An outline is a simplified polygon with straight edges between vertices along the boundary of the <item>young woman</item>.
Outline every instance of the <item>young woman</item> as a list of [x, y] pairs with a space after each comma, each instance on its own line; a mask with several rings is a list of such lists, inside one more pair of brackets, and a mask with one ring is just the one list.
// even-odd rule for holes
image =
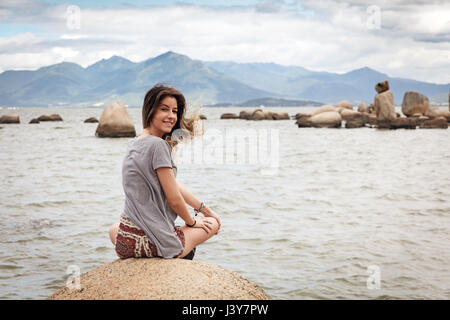
[[[176, 180], [177, 168], [171, 157], [171, 150], [177, 143], [177, 139], [170, 139], [175, 129], [182, 129], [193, 135], [194, 119], [185, 118], [186, 104], [184, 96], [178, 91], [173, 88], [158, 84], [147, 92], [144, 101], [142, 110], [143, 132], [130, 143], [122, 166], [122, 182], [125, 194], [125, 203], [124, 210], [120, 218], [120, 223], [113, 224], [110, 229], [110, 237], [120, 258], [141, 257], [188, 258], [192, 259], [196, 246], [204, 242], [219, 231], [221, 224], [220, 220], [216, 213], [193, 195], [190, 191]], [[187, 204], [204, 215], [192, 217], [187, 208]], [[185, 226], [175, 226], [174, 222], [178, 215], [185, 221]]]

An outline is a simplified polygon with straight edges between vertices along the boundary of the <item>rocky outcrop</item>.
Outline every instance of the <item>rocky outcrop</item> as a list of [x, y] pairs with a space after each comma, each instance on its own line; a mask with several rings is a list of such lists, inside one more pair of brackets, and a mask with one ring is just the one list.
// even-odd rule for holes
[[296, 124], [297, 124], [299, 128], [310, 127], [314, 126], [313, 125], [310, 120], [310, 117], [312, 117], [308, 114], [297, 114], [296, 117], [297, 117]]
[[388, 91], [390, 89], [389, 84], [387, 80], [380, 82], [376, 84], [375, 89], [378, 94]]
[[353, 110], [353, 106], [352, 103], [346, 100], [342, 100], [344, 101], [341, 101], [336, 104], [336, 108], [342, 108], [346, 109]]
[[202, 120], [207, 120], [207, 117], [205, 115], [201, 114], [200, 113], [199, 119]]
[[225, 113], [221, 115], [220, 119], [237, 119], [240, 117], [237, 114], [233, 113]]
[[441, 109], [438, 107], [429, 107], [431, 108], [427, 110], [424, 115], [432, 119], [439, 117], [445, 117], [449, 123], [450, 121], [450, 111]]
[[361, 102], [358, 106], [357, 111], [363, 113], [369, 113], [369, 112], [368, 108], [364, 102]]
[[41, 122], [42, 121], [63, 121], [62, 117], [58, 114], [48, 114], [44, 115], [41, 115], [41, 116], [36, 119]]
[[67, 287], [62, 288], [49, 297], [50, 300], [266, 300], [271, 299], [261, 288], [234, 272], [229, 271], [210, 263], [181, 259], [164, 259], [156, 258], [142, 259], [119, 259], [99, 267], [80, 276], [80, 289]]
[[4, 115], [0, 117], [0, 123], [5, 124], [9, 124], [20, 123], [20, 119], [19, 115], [14, 113], [15, 114]]
[[330, 105], [324, 105], [311, 112], [311, 116], [314, 116], [324, 112], [331, 112], [331, 111], [335, 112], [336, 110], [336, 108], [334, 106]]
[[30, 120], [29, 124], [37, 124], [41, 122], [36, 118], [32, 118], [34, 119]]
[[86, 118], [88, 119], [84, 120], [84, 123], [97, 123], [99, 122], [97, 118], [93, 117], [89, 117], [91, 118]]
[[397, 118], [397, 116], [395, 110], [394, 100], [392, 92], [390, 90], [382, 92], [376, 95], [374, 107], [376, 116], [378, 121], [382, 121], [389, 120]]
[[426, 114], [430, 107], [428, 98], [422, 94], [418, 92], [414, 91], [409, 91], [404, 94], [402, 105], [402, 109], [401, 109], [403, 114], [408, 117], [418, 113], [423, 115], [427, 115]]
[[340, 114], [338, 112], [334, 111], [329, 111], [327, 112], [323, 112], [316, 115], [310, 117], [309, 120], [312, 124], [312, 126], [316, 127], [325, 128], [338, 128], [342, 126], [342, 118]]
[[447, 129], [448, 127], [448, 123], [446, 118], [442, 117], [437, 117], [437, 118], [424, 121], [420, 126], [420, 128], [425, 129], [434, 129], [432, 128], [441, 129]]
[[99, 120], [99, 123], [96, 130], [96, 136], [101, 137], [136, 137], [136, 132], [133, 123], [129, 115], [125, 106], [122, 101], [116, 101], [111, 103], [105, 107]]

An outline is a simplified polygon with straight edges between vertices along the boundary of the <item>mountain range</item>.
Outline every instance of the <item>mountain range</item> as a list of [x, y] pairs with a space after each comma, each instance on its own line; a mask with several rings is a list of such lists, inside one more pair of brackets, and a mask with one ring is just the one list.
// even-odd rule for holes
[[284, 66], [272, 63], [239, 63], [228, 61], [206, 61], [194, 60], [184, 55], [169, 51], [156, 57], [137, 63], [118, 56], [101, 60], [85, 68], [75, 63], [64, 62], [40, 68], [34, 71], [24, 70], [6, 71], [0, 74], [0, 106], [44, 107], [49, 106], [102, 106], [112, 101], [120, 99], [130, 106], [140, 106], [148, 89], [158, 82], [163, 82], [173, 86], [184, 93], [191, 104], [200, 105], [223, 103], [228, 104], [238, 104], [248, 100], [260, 101], [281, 101], [290, 105], [288, 99], [295, 99], [300, 102], [315, 104], [330, 103], [334, 104], [341, 100], [349, 100], [357, 105], [360, 101], [372, 102], [376, 93], [374, 87], [378, 81], [388, 80], [393, 91], [396, 104], [401, 104], [404, 92], [411, 90], [419, 91], [429, 97], [432, 103], [447, 102], [450, 84], [436, 84], [400, 78], [392, 78], [387, 75], [366, 67], [342, 74], [312, 71], [296, 66]]

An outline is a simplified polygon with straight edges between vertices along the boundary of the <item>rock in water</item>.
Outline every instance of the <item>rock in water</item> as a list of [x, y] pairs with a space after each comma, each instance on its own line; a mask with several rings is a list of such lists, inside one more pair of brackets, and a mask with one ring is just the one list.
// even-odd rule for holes
[[36, 119], [39, 121], [63, 121], [63, 120], [59, 114], [45, 114], [47, 115], [42, 115], [38, 118]]
[[96, 136], [101, 137], [135, 137], [136, 133], [133, 122], [127, 111], [125, 106], [122, 101], [116, 101], [111, 103], [105, 107], [99, 120], [99, 123], [96, 130]]
[[389, 84], [387, 80], [380, 82], [376, 84], [375, 89], [379, 95], [380, 92], [381, 93], [388, 91], [390, 89]]
[[327, 112], [336, 111], [336, 108], [334, 106], [330, 105], [324, 105], [311, 112], [311, 114], [309, 115], [313, 116], [317, 115], [321, 113]]
[[225, 113], [221, 115], [220, 119], [237, 119], [240, 117], [237, 114], [233, 113]]
[[15, 114], [4, 115], [0, 117], [0, 123], [8, 124], [15, 123], [20, 123], [20, 119], [19, 115], [14, 113]]
[[323, 112], [316, 115], [310, 117], [309, 120], [312, 124], [315, 127], [336, 128], [340, 128], [342, 125], [342, 118], [340, 114], [338, 112], [334, 111], [330, 111], [326, 112]]
[[48, 298], [52, 300], [133, 300], [137, 299], [162, 300], [264, 300], [271, 299], [262, 289], [235, 273], [205, 262], [180, 259], [163, 259], [157, 258], [143, 259], [119, 259], [99, 267], [80, 276], [80, 289], [65, 287], [61, 288]]
[[344, 101], [341, 101], [336, 104], [336, 108], [342, 108], [346, 109], [353, 110], [353, 106], [352, 103], [346, 100], [342, 100]]
[[358, 107], [357, 111], [363, 113], [369, 113], [368, 109], [365, 103], [363, 102], [361, 102], [358, 106]]
[[97, 119], [94, 117], [89, 117], [91, 118], [86, 118], [88, 119], [84, 120], [84, 123], [97, 123], [99, 122], [98, 119]]
[[404, 94], [402, 105], [402, 113], [408, 117], [413, 115], [417, 113], [424, 115], [426, 114], [430, 107], [428, 98], [422, 94], [418, 92], [413, 91], [409, 91]]
[[376, 95], [375, 100], [375, 113], [377, 117], [377, 120], [380, 121], [389, 120], [397, 118], [397, 116], [395, 110], [394, 100], [392, 92], [390, 90], [383, 92]]

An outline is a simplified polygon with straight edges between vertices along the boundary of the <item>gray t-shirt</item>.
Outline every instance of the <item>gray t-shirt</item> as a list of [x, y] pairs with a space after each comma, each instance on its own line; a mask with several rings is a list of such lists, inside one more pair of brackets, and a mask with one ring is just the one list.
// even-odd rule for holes
[[124, 214], [139, 227], [143, 230], [150, 240], [157, 248], [158, 256], [165, 258], [173, 258], [179, 255], [183, 251], [183, 246], [174, 231], [174, 222], [177, 216], [176, 212], [169, 206], [168, 202], [158, 178], [156, 170], [161, 167], [172, 167], [176, 177], [177, 169], [172, 159], [169, 145], [166, 141], [158, 137], [152, 135], [142, 138], [134, 139], [129, 143], [127, 151], [123, 161], [122, 172], [122, 183], [125, 194], [125, 199]]

